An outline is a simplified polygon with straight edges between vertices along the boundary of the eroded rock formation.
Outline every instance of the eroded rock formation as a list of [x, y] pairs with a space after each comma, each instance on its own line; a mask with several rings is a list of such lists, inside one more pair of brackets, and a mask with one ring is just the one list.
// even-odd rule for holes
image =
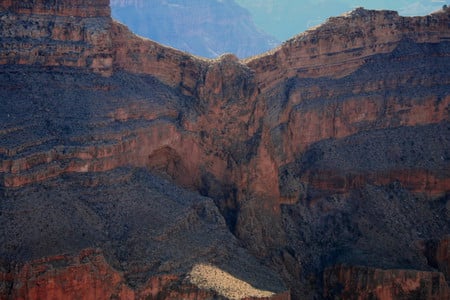
[[450, 230], [450, 177], [449, 72], [450, 34], [448, 9], [426, 17], [404, 18], [393, 12], [358, 9], [297, 36], [269, 53], [241, 62], [232, 54], [213, 60], [199, 58], [133, 35], [126, 27], [110, 19], [108, 1], [58, 1], [1, 2], [0, 75], [0, 157], [1, 297], [40, 298], [46, 290], [69, 297], [151, 297], [200, 299], [222, 295], [216, 290], [201, 289], [188, 280], [188, 274], [197, 264], [210, 264], [262, 291], [268, 291], [277, 299], [326, 297], [397, 298], [404, 295], [448, 299], [448, 234]]
[[110, 17], [111, 13], [109, 5], [110, 1], [108, 0], [75, 0], [71, 1], [57, 0], [26, 0], [22, 1], [4, 0], [1, 4], [2, 8], [18, 14], [35, 15], [46, 15], [68, 17], [82, 17], [86, 18], [97, 17]]
[[364, 267], [354, 267], [338, 266], [331, 269], [327, 269], [324, 273], [325, 297], [330, 298], [353, 299], [354, 295], [358, 295], [359, 299], [445, 299], [449, 293], [446, 281], [442, 273], [425, 272], [404, 270], [382, 270]]

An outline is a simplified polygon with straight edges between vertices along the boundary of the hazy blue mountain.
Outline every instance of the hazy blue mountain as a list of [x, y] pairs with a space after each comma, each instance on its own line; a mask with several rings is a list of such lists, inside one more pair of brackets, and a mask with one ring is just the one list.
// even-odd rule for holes
[[390, 0], [294, 0], [236, 0], [236, 2], [249, 10], [252, 14], [257, 25], [265, 31], [283, 41], [311, 27], [323, 23], [329, 16], [336, 16], [353, 9], [357, 7], [364, 7], [368, 9], [386, 9], [399, 11], [401, 15], [409, 16], [416, 15], [425, 15], [431, 12], [439, 9], [445, 4], [449, 4], [450, 0], [398, 0], [394, 1]]
[[213, 58], [225, 53], [233, 53], [242, 58], [261, 53], [275, 47], [280, 42], [256, 27], [249, 12], [232, 0], [118, 0], [111, 0], [113, 17], [128, 26], [134, 33], [172, 47], [189, 52], [196, 55]]

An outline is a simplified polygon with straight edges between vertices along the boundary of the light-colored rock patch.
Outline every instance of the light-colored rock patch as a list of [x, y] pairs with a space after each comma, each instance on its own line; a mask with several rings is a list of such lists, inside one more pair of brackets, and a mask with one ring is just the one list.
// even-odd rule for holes
[[258, 298], [265, 298], [273, 296], [275, 294], [269, 291], [261, 290], [255, 288], [248, 283], [214, 266], [205, 264], [197, 264], [192, 269], [188, 276], [190, 282], [200, 288], [205, 289], [213, 290], [219, 294], [230, 299], [240, 299], [253, 297]]

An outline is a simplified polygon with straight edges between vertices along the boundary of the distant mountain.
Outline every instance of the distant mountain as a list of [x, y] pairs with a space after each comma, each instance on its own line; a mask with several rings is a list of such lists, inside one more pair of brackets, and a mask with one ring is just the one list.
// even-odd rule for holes
[[214, 58], [224, 53], [232, 53], [242, 58], [265, 52], [279, 44], [276, 39], [256, 27], [249, 12], [240, 6], [233, 0], [215, 0], [211, 1], [197, 0], [154, 0], [150, 1], [136, 0], [111, 0], [113, 17], [126, 25], [137, 34], [151, 39], [166, 45], [204, 57]]

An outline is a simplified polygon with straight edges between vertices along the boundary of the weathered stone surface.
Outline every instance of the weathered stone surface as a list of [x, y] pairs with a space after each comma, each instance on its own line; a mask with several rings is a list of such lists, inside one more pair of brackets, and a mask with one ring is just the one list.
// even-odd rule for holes
[[257, 70], [258, 76], [258, 81], [263, 89], [270, 87], [286, 78], [294, 77], [307, 78], [314, 78], [326, 76], [337, 78], [343, 77], [355, 71], [365, 63], [365, 59], [375, 54], [392, 52], [402, 40], [410, 40], [419, 43], [436, 43], [448, 41], [450, 34], [447, 24], [449, 19], [448, 10], [439, 12], [430, 16], [410, 18], [400, 16], [394, 11], [369, 11], [362, 8], [358, 8], [343, 16], [330, 18], [323, 24], [309, 30], [287, 41], [278, 48], [267, 54], [256, 58], [251, 58], [246, 63], [253, 69]]
[[[0, 241], [6, 284], [0, 285], [8, 296], [14, 273], [8, 267], [17, 262], [22, 265], [43, 257], [54, 257], [68, 252], [71, 263], [81, 270], [80, 281], [97, 280], [90, 267], [76, 261], [83, 248], [102, 248], [106, 281], [121, 290], [124, 283], [139, 298], [139, 292], [151, 278], [174, 278], [174, 286], [195, 264], [219, 262], [241, 280], [287, 298], [286, 289], [275, 274], [262, 265], [268, 265], [281, 276], [295, 299], [323, 297], [322, 273], [326, 268], [344, 264], [374, 267], [374, 269], [346, 268], [325, 285], [327, 295], [338, 295], [326, 286], [347, 285], [346, 297], [375, 293], [380, 277], [390, 279], [381, 289], [385, 297], [397, 297], [400, 290], [415, 293], [409, 284], [423, 281], [419, 296], [448, 297], [448, 289], [438, 272], [448, 275], [448, 244], [441, 238], [450, 232], [449, 9], [425, 17], [401, 18], [395, 12], [356, 10], [349, 15], [333, 18], [323, 25], [298, 36], [274, 51], [248, 61], [239, 61], [231, 54], [215, 60], [204, 60], [135, 36], [96, 7], [75, 14], [61, 9], [80, 9], [91, 2], [36, 2], [36, 7], [19, 9], [11, 1], [2, 1], [0, 50]], [[204, 203], [178, 185], [213, 199], [200, 208], [192, 203]], [[345, 278], [367, 278], [368, 283], [353, 290], [354, 282]], [[399, 273], [398, 289], [392, 288], [393, 276]], [[208, 298], [210, 294], [195, 294], [191, 297]]]
[[443, 273], [448, 282], [450, 277], [450, 245], [449, 241], [450, 237], [447, 235], [442, 238], [425, 241], [420, 243], [423, 249], [424, 254], [426, 257], [429, 265]]
[[141, 74], [146, 74], [154, 76], [163, 82], [174, 87], [179, 87], [188, 94], [195, 94], [197, 87], [202, 80], [206, 68], [208, 64], [208, 60], [198, 58], [177, 50], [163, 46], [147, 39], [143, 39], [130, 32], [128, 28], [121, 24], [114, 22], [112, 24], [111, 37], [114, 47], [114, 64], [116, 68], [129, 72]]
[[23, 65], [86, 67], [95, 72], [106, 75], [111, 75], [113, 59], [110, 32], [111, 23], [109, 1], [93, 1], [89, 0], [71, 1], [40, 1], [1, 1], [0, 6], [1, 33], [0, 44], [0, 65], [14, 64]]
[[425, 272], [406, 270], [386, 270], [364, 267], [337, 266], [324, 271], [324, 281], [325, 289], [324, 294], [325, 298], [354, 299], [434, 299], [447, 299], [449, 294], [449, 289], [444, 277], [441, 273]]
[[110, 0], [75, 0], [71, 1], [59, 0], [26, 0], [22, 1], [6, 0], [2, 0], [0, 4], [2, 8], [18, 14], [37, 15], [45, 15], [69, 17], [82, 17], [86, 18], [97, 17], [110, 17], [111, 13], [110, 8]]
[[289, 299], [289, 294], [276, 273], [265, 266], [245, 250], [227, 229], [225, 222], [212, 200], [186, 190], [175, 187], [172, 183], [154, 176], [145, 169], [121, 168], [114, 171], [73, 175], [46, 181], [38, 185], [32, 185], [19, 189], [9, 189], [2, 194], [2, 209], [0, 217], [0, 225], [2, 229], [0, 256], [0, 298], [35, 299], [61, 297], [69, 299], [96, 298], [108, 299], [115, 295], [122, 299], [136, 298], [143, 299], [148, 295], [170, 299], [187, 296], [196, 299], [207, 299], [220, 294], [221, 285], [207, 291], [191, 284], [186, 277], [197, 264], [209, 264], [254, 287], [268, 292], [279, 299]]
[[[134, 289], [127, 284], [124, 273], [116, 270], [109, 265], [101, 251], [97, 249], [84, 249], [77, 256], [63, 255], [48, 257], [15, 266], [11, 272], [0, 272], [0, 297], [18, 299], [126, 299], [230, 299], [220, 295], [218, 291], [219, 287], [204, 289], [191, 283], [178, 275], [162, 275], [149, 278], [140, 288]], [[290, 299], [288, 292], [273, 295], [266, 297], [246, 297], [245, 289], [239, 299], [253, 300], [258, 299], [283, 300]]]
[[438, 265], [438, 269], [442, 272], [443, 272], [448, 282], [448, 278], [450, 278], [450, 236], [446, 236], [446, 237], [442, 239], [439, 241], [436, 253], [436, 261]]

